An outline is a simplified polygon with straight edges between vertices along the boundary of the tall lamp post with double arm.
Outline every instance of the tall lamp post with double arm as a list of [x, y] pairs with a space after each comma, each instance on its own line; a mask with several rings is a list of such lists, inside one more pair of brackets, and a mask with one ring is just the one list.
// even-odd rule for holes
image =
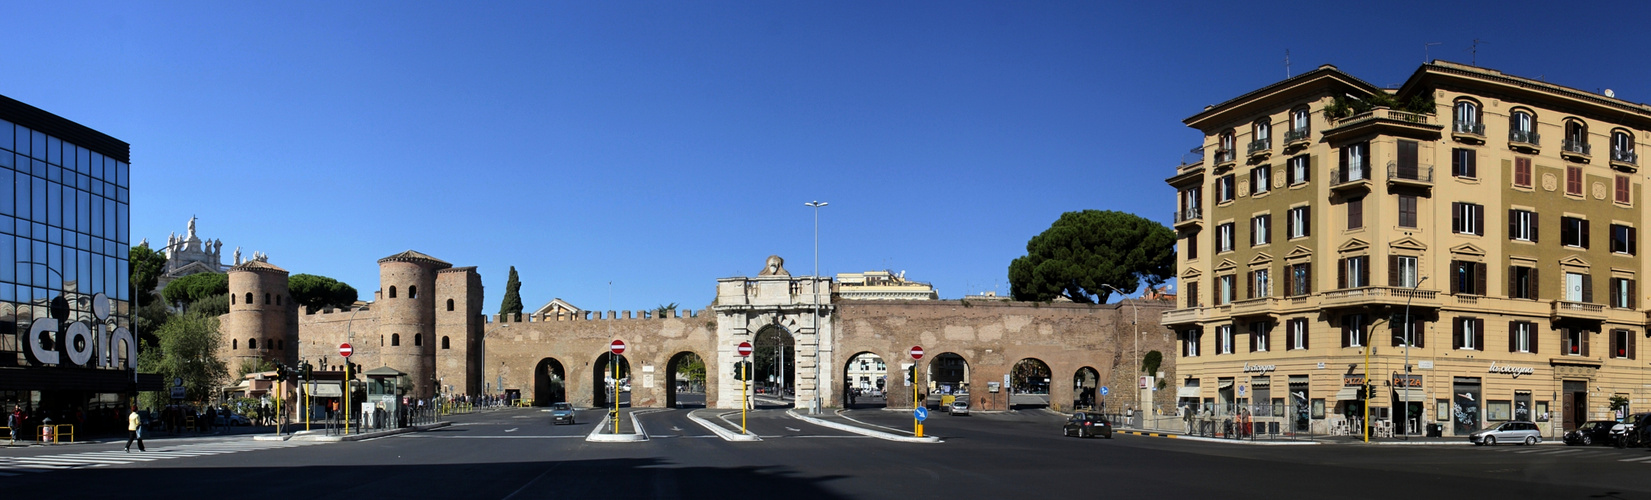
[[811, 412], [816, 414], [820, 413], [823, 400], [821, 392], [824, 386], [821, 380], [821, 336], [818, 294], [819, 274], [819, 209], [829, 204], [818, 200], [805, 203], [805, 206], [814, 208], [814, 247], [815, 253], [814, 272], [812, 291], [813, 318], [811, 323], [814, 330], [815, 351], [813, 396]]

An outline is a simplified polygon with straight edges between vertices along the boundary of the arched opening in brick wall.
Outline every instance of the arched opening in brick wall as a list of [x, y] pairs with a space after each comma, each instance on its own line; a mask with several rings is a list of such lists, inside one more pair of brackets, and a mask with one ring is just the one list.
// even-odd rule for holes
[[1092, 367], [1085, 366], [1077, 370], [1073, 375], [1074, 399], [1072, 409], [1097, 409], [1097, 392], [1100, 378], [1098, 370]]
[[707, 367], [702, 357], [690, 350], [674, 354], [667, 363], [665, 373], [667, 390], [665, 403], [667, 408], [704, 408], [706, 404], [706, 395]]
[[1052, 380], [1052, 373], [1046, 362], [1036, 358], [1023, 358], [1015, 363], [1011, 370], [1011, 408], [1018, 409], [1025, 409], [1044, 408], [1048, 407]]
[[850, 356], [844, 366], [841, 379], [843, 386], [843, 408], [854, 409], [881, 408], [886, 407], [885, 391], [887, 387], [888, 368], [883, 358], [875, 353], [865, 351]]
[[[627, 358], [622, 355], [616, 357], [609, 353], [603, 353], [597, 357], [591, 365], [593, 370], [592, 385], [593, 396], [592, 400], [595, 406], [600, 408], [613, 406], [616, 393], [620, 407], [628, 407], [630, 402], [630, 393], [629, 386], [630, 368]], [[617, 365], [617, 379], [615, 375], [615, 369], [613, 365]]]
[[753, 340], [753, 354], [751, 358], [754, 387], [757, 395], [752, 404], [759, 408], [789, 408], [795, 406], [787, 398], [794, 393], [796, 348], [793, 335], [783, 326], [770, 324], [759, 329]]
[[534, 406], [549, 406], [553, 403], [566, 401], [566, 374], [562, 363], [554, 358], [543, 358], [537, 365], [534, 371], [533, 402]]
[[964, 357], [954, 352], [941, 352], [928, 361], [925, 374], [921, 381], [926, 407], [938, 408], [943, 396], [970, 392], [970, 365]]

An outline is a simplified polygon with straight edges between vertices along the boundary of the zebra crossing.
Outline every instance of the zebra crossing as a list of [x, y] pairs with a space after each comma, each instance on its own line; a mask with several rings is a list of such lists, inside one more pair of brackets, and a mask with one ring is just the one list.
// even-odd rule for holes
[[179, 458], [199, 457], [261, 450], [289, 448], [322, 444], [314, 441], [260, 441], [244, 438], [174, 444], [162, 442], [150, 442], [144, 452], [134, 450], [129, 453], [122, 448], [22, 457], [10, 457], [0, 456], [0, 477], [10, 477], [25, 474], [94, 467], [140, 464]]
[[1604, 460], [1612, 460], [1623, 462], [1651, 464], [1651, 451], [1640, 448], [1628, 449], [1590, 447], [1556, 447], [1548, 446], [1535, 449], [1528, 447], [1494, 447], [1489, 450], [1510, 454], [1549, 457], [1561, 457], [1567, 459], [1575, 459], [1582, 458]]

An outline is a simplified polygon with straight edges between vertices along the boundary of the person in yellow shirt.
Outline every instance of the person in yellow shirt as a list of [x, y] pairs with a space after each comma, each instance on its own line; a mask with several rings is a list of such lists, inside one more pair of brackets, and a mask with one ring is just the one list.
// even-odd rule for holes
[[131, 407], [131, 411], [128, 416], [128, 423], [129, 437], [124, 450], [129, 453], [133, 441], [136, 441], [141, 452], [146, 451], [140, 432], [142, 424], [141, 419], [141, 415], [137, 412], [138, 408], [135, 405]]

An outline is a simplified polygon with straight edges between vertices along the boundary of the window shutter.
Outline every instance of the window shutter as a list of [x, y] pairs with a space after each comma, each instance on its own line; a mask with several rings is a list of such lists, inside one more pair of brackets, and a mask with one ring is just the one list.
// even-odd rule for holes
[[1637, 299], [1636, 280], [1629, 279], [1627, 282], [1627, 294], [1628, 292], [1627, 305], [1629, 309], [1637, 309]]
[[1253, 323], [1250, 330], [1249, 341], [1249, 352], [1253, 353], [1257, 351], [1257, 342], [1259, 339], [1258, 333], [1255, 325]]
[[1402, 345], [1401, 339], [1403, 335], [1403, 322], [1390, 323], [1390, 329], [1391, 347], [1398, 347]]
[[1370, 277], [1369, 259], [1368, 256], [1365, 256], [1356, 258], [1360, 260], [1359, 281], [1363, 286], [1369, 286], [1371, 282]]
[[1337, 286], [1338, 289], [1343, 289], [1347, 288], [1347, 271], [1348, 259], [1343, 258], [1337, 261], [1338, 265], [1337, 266], [1338, 277]]
[[1301, 264], [1304, 267], [1306, 280], [1305, 281], [1305, 290], [1298, 290], [1298, 293], [1305, 295], [1310, 295], [1313, 291], [1313, 275], [1311, 263]]
[[1291, 216], [1289, 210], [1286, 213], [1286, 223], [1287, 227], [1286, 238], [1287, 239], [1295, 234], [1295, 218]]
[[1581, 348], [1581, 355], [1585, 357], [1590, 356], [1590, 334], [1591, 332], [1587, 330], [1581, 330], [1579, 333], [1582, 343]]
[[1454, 202], [1451, 204], [1452, 224], [1452, 231], [1458, 233], [1462, 232], [1462, 203], [1458, 202]]
[[1264, 222], [1263, 239], [1263, 243], [1271, 243], [1271, 230], [1273, 226], [1271, 222], [1271, 214], [1267, 214], [1262, 216]]
[[1246, 298], [1253, 299], [1256, 295], [1254, 274], [1255, 276], [1255, 271], [1248, 271], [1247, 274], [1246, 282], [1244, 286], [1246, 290]]
[[1463, 345], [1463, 320], [1459, 318], [1452, 320], [1453, 334], [1453, 349], [1461, 349]]
[[1362, 198], [1352, 200], [1349, 200], [1347, 204], [1348, 218], [1347, 225], [1349, 229], [1362, 228]]
[[1460, 270], [1465, 263], [1457, 261], [1452, 261], [1449, 270], [1451, 274], [1448, 278], [1450, 285], [1450, 294], [1461, 294], [1460, 286], [1462, 281], [1456, 276], [1460, 274]]
[[1478, 235], [1482, 236], [1485, 232], [1484, 219], [1484, 211], [1482, 206], [1476, 205], [1471, 205], [1473, 208], [1473, 229], [1472, 234]]
[[1517, 325], [1520, 323], [1516, 321], [1510, 321], [1508, 324], [1508, 352], [1517, 352]]
[[1425, 341], [1426, 321], [1414, 320], [1412, 322], [1412, 345], [1417, 348], [1425, 348]]
[[1628, 359], [1632, 360], [1637, 358], [1636, 350], [1637, 350], [1636, 332], [1629, 331], [1627, 336], [1628, 343], [1627, 348]]
[[1487, 265], [1483, 263], [1474, 263], [1474, 267], [1476, 283], [1474, 293], [1480, 295], [1488, 295], [1486, 282], [1487, 278]]
[[1580, 227], [1580, 235], [1579, 237], [1581, 245], [1580, 246], [1585, 249], [1589, 248], [1590, 239], [1589, 226], [1589, 221], [1585, 220], [1581, 220], [1579, 223]]
[[1302, 227], [1300, 229], [1302, 236], [1311, 236], [1311, 210], [1307, 207], [1302, 207]]
[[1351, 346], [1351, 328], [1347, 316], [1341, 317], [1342, 328], [1341, 347], [1346, 348]]
[[1396, 287], [1400, 286], [1399, 275], [1399, 260], [1398, 256], [1389, 256], [1388, 268], [1389, 270], [1389, 286]]
[[1592, 278], [1590, 274], [1584, 274], [1581, 276], [1582, 280], [1582, 302], [1587, 303], [1593, 303], [1593, 295]]
[[1535, 267], [1531, 267], [1529, 273], [1529, 283], [1528, 287], [1529, 299], [1538, 300], [1540, 299], [1539, 292], [1540, 288], [1539, 269]]
[[1468, 149], [1463, 151], [1463, 161], [1465, 166], [1466, 176], [1470, 177], [1477, 178], [1476, 169], [1476, 154], [1474, 150]]
[[1631, 227], [1627, 227], [1627, 253], [1631, 255], [1637, 255], [1637, 228]]
[[1475, 349], [1482, 351], [1487, 351], [1486, 347], [1484, 343], [1484, 319], [1474, 319], [1474, 339]]
[[1303, 182], [1309, 182], [1311, 178], [1311, 173], [1315, 162], [1313, 157], [1308, 156], [1302, 161], [1306, 164], [1306, 168], [1303, 169], [1303, 174], [1300, 179]]
[[1506, 293], [1510, 298], [1515, 297], [1522, 294], [1515, 293], [1519, 291], [1516, 271], [1520, 268], [1516, 266], [1510, 266], [1508, 269], [1508, 285]]
[[1340, 151], [1340, 162], [1338, 170], [1342, 181], [1346, 182], [1348, 178], [1348, 147], [1343, 147]]
[[1302, 338], [1302, 349], [1306, 349], [1310, 348], [1310, 336], [1311, 330], [1309, 326], [1306, 322], [1306, 320], [1302, 320], [1303, 327], [1304, 331]]
[[1286, 265], [1284, 269], [1285, 273], [1283, 277], [1285, 282], [1284, 293], [1285, 296], [1295, 296], [1294, 290], [1293, 267], [1292, 265]]
[[1192, 337], [1189, 332], [1183, 332], [1181, 335], [1181, 351], [1180, 353], [1181, 357], [1188, 357], [1190, 344]]
[[1451, 157], [1452, 159], [1452, 176], [1464, 176], [1464, 166], [1462, 163], [1462, 149], [1453, 149]]
[[1509, 209], [1508, 214], [1509, 227], [1508, 231], [1509, 239], [1514, 239], [1518, 232], [1519, 227], [1517, 215], [1518, 210]]
[[1272, 351], [1271, 342], [1272, 337], [1271, 332], [1274, 327], [1274, 323], [1270, 322], [1265, 323], [1266, 334], [1262, 339], [1260, 343], [1263, 348], [1268, 351]]
[[1287, 162], [1286, 174], [1287, 185], [1294, 185], [1296, 181], [1295, 172], [1296, 171], [1295, 164], [1296, 159], [1292, 159]]
[[1539, 331], [1538, 326], [1533, 322], [1530, 327], [1529, 340], [1529, 352], [1534, 354], [1540, 352], [1538, 351], [1539, 341]]
[[1620, 303], [1621, 298], [1616, 278], [1614, 278], [1609, 281], [1608, 292], [1608, 307], [1614, 307]]

